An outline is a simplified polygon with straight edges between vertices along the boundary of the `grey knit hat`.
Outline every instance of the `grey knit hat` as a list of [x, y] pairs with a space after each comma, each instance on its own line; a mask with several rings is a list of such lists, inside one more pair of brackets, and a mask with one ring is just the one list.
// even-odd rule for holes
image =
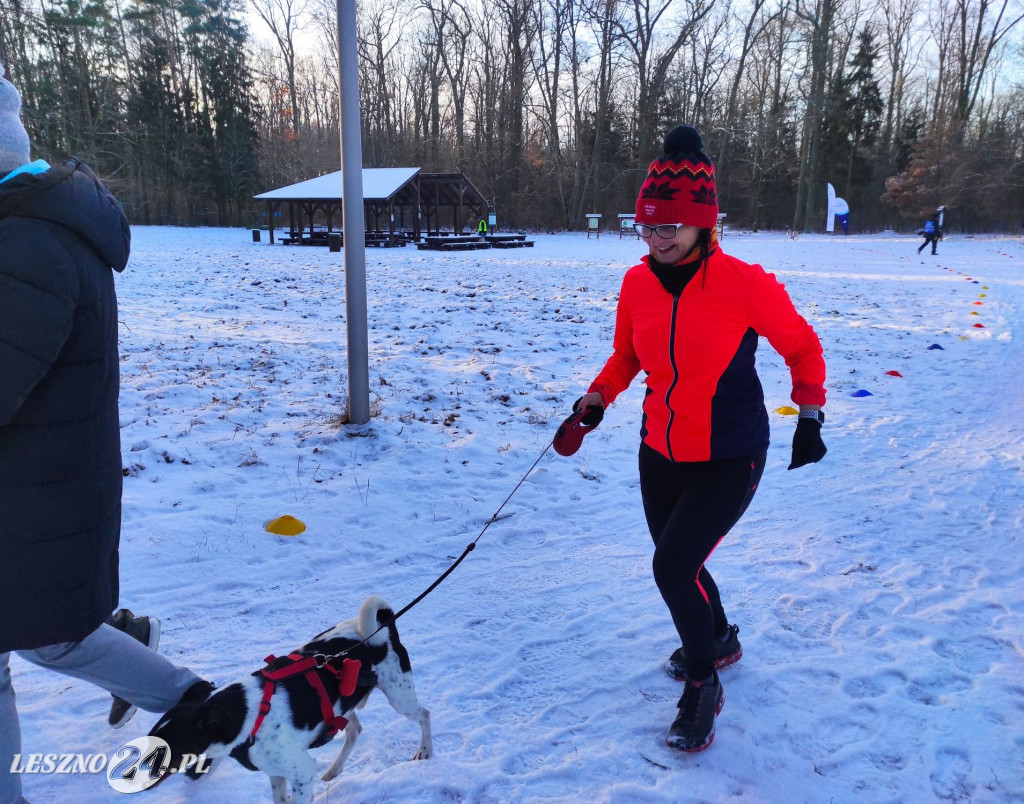
[[6, 173], [28, 163], [30, 159], [30, 143], [29, 138], [20, 118], [21, 98], [15, 87], [4, 78], [4, 66], [0, 63], [0, 174]]

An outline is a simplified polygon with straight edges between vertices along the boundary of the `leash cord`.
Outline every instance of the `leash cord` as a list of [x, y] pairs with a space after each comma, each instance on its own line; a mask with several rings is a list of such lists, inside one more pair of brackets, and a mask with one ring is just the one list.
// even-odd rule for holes
[[553, 440], [547, 444], [528, 470], [524, 474], [510, 493], [484, 525], [477, 537], [466, 547], [461, 555], [424, 591], [392, 617], [387, 623], [383, 624], [375, 631], [356, 644], [336, 654], [325, 657], [320, 666], [329, 662], [333, 659], [342, 658], [352, 650], [364, 644], [381, 631], [394, 625], [397, 620], [420, 602], [447, 578], [474, 549], [491, 524], [498, 521], [500, 513], [546, 454], [553, 444]]

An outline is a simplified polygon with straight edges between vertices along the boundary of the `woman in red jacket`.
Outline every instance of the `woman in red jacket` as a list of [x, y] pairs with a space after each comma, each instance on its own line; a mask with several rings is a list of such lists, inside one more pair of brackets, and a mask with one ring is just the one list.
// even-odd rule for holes
[[769, 438], [769, 422], [754, 361], [758, 337], [763, 335], [785, 359], [793, 379], [792, 399], [800, 408], [789, 470], [821, 459], [827, 452], [820, 435], [823, 416], [825, 368], [821, 345], [812, 327], [797, 313], [784, 287], [772, 274], [723, 253], [716, 240], [717, 204], [714, 169], [696, 129], [679, 125], [666, 136], [662, 155], [652, 163], [636, 204], [635, 228], [651, 252], [625, 274], [618, 302], [612, 355], [574, 410], [585, 411], [584, 424], [594, 424], [641, 370], [647, 374], [638, 464], [644, 509], [654, 544], [653, 574], [682, 641], [665, 668], [685, 684], [677, 716], [667, 735], [668, 746], [685, 751], [700, 751], [711, 744], [723, 697], [717, 670], [740, 659], [739, 628], [727, 622], [718, 590], [704, 563], [749, 505], [764, 469]]

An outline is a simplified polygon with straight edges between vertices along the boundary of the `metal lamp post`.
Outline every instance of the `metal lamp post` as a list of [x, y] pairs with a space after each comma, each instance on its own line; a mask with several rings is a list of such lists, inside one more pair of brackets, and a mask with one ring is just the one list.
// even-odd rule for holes
[[361, 127], [358, 86], [358, 69], [355, 0], [337, 0], [340, 71], [340, 97], [342, 188], [342, 220], [344, 236], [344, 253], [348, 350], [347, 354], [349, 383], [348, 417], [351, 424], [364, 424], [369, 421], [368, 330], [366, 284], [361, 143]]

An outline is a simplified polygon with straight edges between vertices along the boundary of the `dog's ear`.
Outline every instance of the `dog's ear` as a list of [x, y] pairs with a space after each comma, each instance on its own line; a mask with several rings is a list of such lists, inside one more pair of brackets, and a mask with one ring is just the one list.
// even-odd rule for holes
[[247, 716], [248, 708], [243, 687], [238, 684], [231, 684], [221, 690], [202, 705], [198, 714], [197, 721], [199, 731], [213, 742], [228, 745], [236, 741]]
[[[197, 721], [197, 725], [200, 731], [214, 742], [223, 743], [229, 742], [230, 733], [231, 717], [224, 707], [215, 704], [203, 708]], [[236, 726], [233, 730], [236, 735], [238, 730]]]

